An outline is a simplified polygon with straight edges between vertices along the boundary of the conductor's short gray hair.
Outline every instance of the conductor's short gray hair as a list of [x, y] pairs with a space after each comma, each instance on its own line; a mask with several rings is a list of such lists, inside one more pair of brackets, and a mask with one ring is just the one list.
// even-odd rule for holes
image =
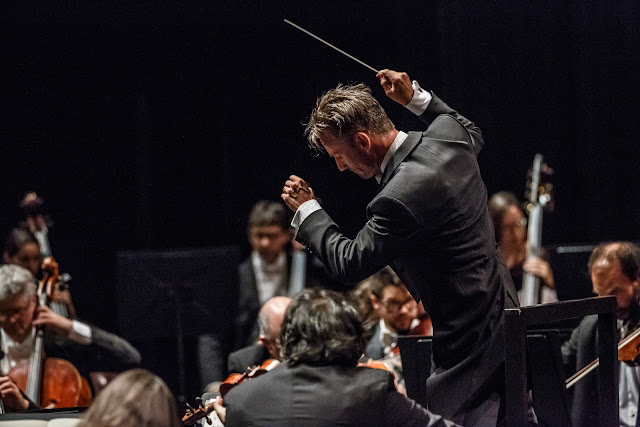
[[36, 294], [36, 283], [34, 278], [30, 271], [17, 265], [8, 264], [0, 267], [0, 301], [4, 301], [17, 295], [23, 295], [31, 296]]
[[324, 93], [317, 101], [305, 130], [310, 147], [316, 152], [325, 150], [320, 141], [323, 134], [327, 132], [335, 138], [351, 141], [356, 132], [365, 131], [375, 134], [383, 134], [393, 130], [394, 126], [381, 105], [373, 96], [369, 87], [363, 83], [354, 85], [340, 85]]

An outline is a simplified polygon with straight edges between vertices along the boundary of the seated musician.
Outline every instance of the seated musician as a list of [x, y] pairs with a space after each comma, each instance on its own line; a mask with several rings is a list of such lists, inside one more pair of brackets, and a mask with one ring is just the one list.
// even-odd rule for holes
[[[27, 230], [20, 228], [14, 228], [10, 232], [5, 241], [3, 256], [3, 262], [6, 264], [13, 264], [18, 265], [29, 270], [35, 278], [40, 277], [41, 271], [41, 265], [44, 254], [42, 252], [40, 244], [34, 234]], [[56, 289], [53, 297], [55, 304], [52, 308], [57, 312], [71, 318], [75, 318], [75, 308], [72, 302], [70, 293], [68, 289]]]
[[496, 241], [501, 252], [505, 259], [506, 264], [517, 290], [521, 294], [524, 272], [540, 277], [541, 287], [540, 303], [558, 302], [558, 297], [554, 287], [554, 278], [552, 270], [543, 252], [541, 257], [531, 256], [527, 257], [527, 220], [522, 209], [521, 204], [513, 193], [502, 191], [491, 196], [488, 202], [488, 207], [494, 226]]
[[141, 360], [139, 352], [125, 340], [101, 329], [76, 320], [72, 320], [55, 313], [48, 307], [38, 307], [36, 299], [36, 285], [34, 277], [28, 270], [16, 265], [2, 265], [0, 269], [0, 346], [2, 357], [0, 363], [0, 394], [8, 411], [20, 411], [36, 407], [34, 403], [28, 401], [22, 393], [18, 394], [10, 378], [21, 363], [28, 363], [33, 347], [36, 326], [45, 327], [44, 342], [44, 349], [46, 357], [55, 357], [70, 361], [85, 378], [90, 370], [120, 371], [139, 364]]
[[305, 289], [291, 303], [284, 317], [281, 334], [283, 362], [269, 372], [240, 384], [231, 390], [215, 404], [217, 414], [227, 426], [264, 425], [370, 425], [400, 426], [413, 425], [446, 426], [454, 424], [430, 412], [396, 390], [392, 374], [384, 370], [357, 366], [357, 362], [366, 347], [365, 333], [358, 310], [341, 294], [331, 291], [319, 289]]
[[[616, 316], [618, 320], [618, 339], [622, 339], [640, 326], [640, 247], [630, 242], [615, 242], [599, 245], [593, 250], [588, 264], [594, 291], [598, 296], [616, 296]], [[580, 324], [573, 332], [570, 339], [562, 347], [562, 355], [565, 363], [569, 366], [575, 364], [577, 369], [581, 369], [598, 357], [597, 315], [584, 317]], [[621, 426], [633, 426], [640, 425], [637, 420], [640, 403], [640, 367], [638, 358], [628, 363], [620, 362], [618, 366], [619, 376], [617, 381], [619, 389], [619, 417]], [[598, 377], [594, 371], [575, 383], [573, 390], [573, 399], [571, 419], [573, 427], [598, 425], [599, 416]]]
[[280, 337], [281, 327], [286, 310], [292, 300], [288, 297], [281, 297], [277, 296], [270, 299], [264, 304], [260, 310], [258, 317], [259, 331], [259, 341], [251, 346], [245, 347], [230, 354], [228, 358], [228, 369], [230, 373], [242, 373], [249, 367], [262, 364], [266, 359], [280, 359]]

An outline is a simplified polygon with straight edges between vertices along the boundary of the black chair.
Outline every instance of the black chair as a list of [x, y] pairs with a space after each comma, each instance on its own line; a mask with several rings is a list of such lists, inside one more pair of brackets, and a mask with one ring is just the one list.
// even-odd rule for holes
[[505, 310], [505, 354], [506, 414], [505, 425], [517, 427], [527, 425], [528, 402], [527, 371], [527, 327], [546, 324], [550, 322], [581, 317], [594, 314], [598, 314], [598, 331], [600, 339], [599, 351], [600, 367], [598, 371], [600, 404], [599, 426], [619, 426], [619, 420], [615, 374], [615, 364], [617, 360], [617, 348], [615, 340], [615, 319], [616, 297], [597, 297], [591, 298]]

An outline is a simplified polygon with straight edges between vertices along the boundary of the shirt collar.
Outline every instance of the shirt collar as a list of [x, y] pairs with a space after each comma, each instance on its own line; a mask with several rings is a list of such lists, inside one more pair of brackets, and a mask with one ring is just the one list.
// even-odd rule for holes
[[286, 267], [286, 253], [284, 252], [280, 253], [280, 254], [273, 263], [267, 264], [260, 256], [257, 252], [253, 251], [252, 254], [252, 263], [255, 270], [260, 271], [267, 273], [278, 273], [283, 272]]
[[394, 154], [408, 136], [405, 132], [399, 131], [396, 137], [388, 149], [382, 161], [380, 168], [380, 172], [374, 176], [379, 185], [381, 182], [382, 176], [384, 172], [386, 167]]

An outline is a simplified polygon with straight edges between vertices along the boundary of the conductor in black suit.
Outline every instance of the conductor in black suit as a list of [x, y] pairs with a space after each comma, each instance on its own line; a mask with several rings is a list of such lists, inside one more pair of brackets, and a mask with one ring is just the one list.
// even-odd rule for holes
[[453, 424], [428, 411], [396, 390], [392, 374], [386, 370], [355, 366], [366, 345], [364, 330], [358, 311], [345, 297], [336, 292], [314, 288], [302, 291], [289, 306], [282, 325], [281, 337], [283, 362], [268, 373], [240, 384], [227, 393], [222, 403], [219, 399], [216, 410], [227, 427], [252, 425], [267, 426], [328, 426], [332, 425], [351, 426], [449, 426]]
[[334, 275], [345, 282], [356, 282], [390, 264], [417, 301], [422, 300], [434, 323], [433, 358], [435, 369], [427, 383], [429, 409], [463, 425], [495, 425], [502, 417], [500, 409], [504, 409], [504, 309], [518, 306], [518, 299], [510, 275], [497, 251], [492, 222], [487, 210], [487, 196], [476, 158], [483, 144], [481, 132], [472, 122], [447, 105], [432, 92], [424, 91], [404, 73], [383, 69], [377, 76], [387, 95], [419, 116], [428, 126], [425, 131], [404, 133], [397, 130], [366, 85], [339, 86], [325, 93], [317, 102], [306, 129], [310, 145], [333, 157], [340, 171], [351, 170], [363, 179], [376, 178], [381, 185], [380, 191], [367, 206], [367, 222], [354, 239], [347, 238], [317, 202], [312, 189], [299, 177], [292, 175], [283, 188], [282, 199], [295, 213], [293, 224], [297, 229], [296, 239], [317, 255]]

